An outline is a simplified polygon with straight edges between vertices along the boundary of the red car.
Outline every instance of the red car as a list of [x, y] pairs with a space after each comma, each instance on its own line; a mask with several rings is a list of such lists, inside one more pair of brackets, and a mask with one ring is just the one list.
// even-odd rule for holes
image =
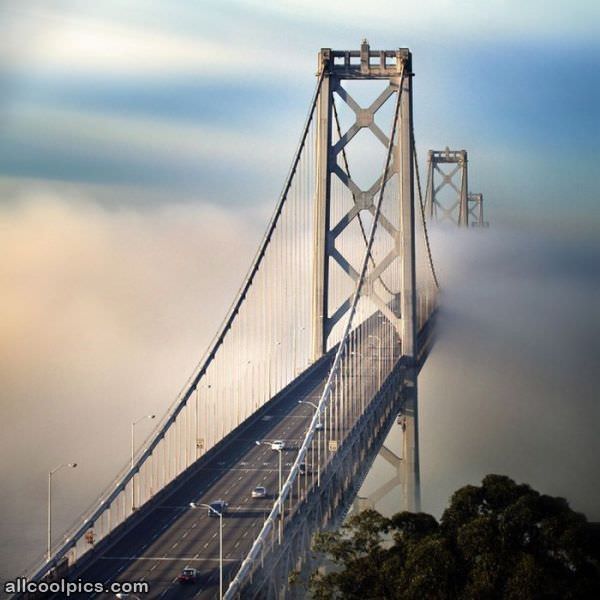
[[197, 583], [199, 573], [196, 569], [189, 567], [185, 567], [182, 571], [177, 578], [178, 583]]

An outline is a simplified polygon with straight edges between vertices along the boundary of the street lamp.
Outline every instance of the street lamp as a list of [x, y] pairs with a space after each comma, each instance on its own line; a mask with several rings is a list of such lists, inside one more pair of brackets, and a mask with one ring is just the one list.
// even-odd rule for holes
[[[281, 499], [282, 485], [282, 460], [283, 442], [282, 442], [276, 446], [274, 442], [260, 441], [256, 440], [255, 443], [257, 446], [264, 445], [270, 446], [272, 450], [277, 450], [279, 457], [279, 491], [278, 496], [279, 500]], [[281, 501], [280, 503], [279, 521], [278, 532], [278, 537], [279, 543], [281, 543], [283, 534], [283, 522], [281, 508]]]
[[[310, 401], [306, 400], [300, 400], [299, 399], [298, 404], [306, 404], [312, 406], [317, 412], [319, 409], [318, 405]], [[316, 430], [318, 431], [322, 429], [323, 425], [321, 421], [321, 414], [319, 411], [318, 416], [318, 421], [316, 425]]]
[[223, 599], [223, 511], [223, 506], [220, 511], [216, 510], [214, 507], [208, 504], [190, 502], [189, 506], [194, 509], [199, 508], [206, 508], [215, 514], [219, 517], [219, 545], [220, 549], [219, 562], [219, 571], [220, 569], [219, 584], [220, 588], [219, 597]]
[[47, 506], [47, 560], [50, 560], [51, 554], [51, 540], [52, 534], [51, 521], [52, 511], [51, 507], [52, 491], [52, 475], [62, 469], [66, 467], [73, 468], [77, 467], [77, 463], [66, 463], [58, 466], [48, 472], [48, 499]]
[[[321, 416], [318, 405], [310, 401], [306, 400], [299, 400], [297, 404], [306, 404], [312, 406], [318, 413], [318, 421], [314, 429], [318, 432], [317, 439], [317, 460], [318, 464], [317, 471], [317, 485], [320, 486], [320, 472], [321, 450], [321, 432], [324, 428], [323, 424], [321, 420]], [[312, 456], [313, 463], [314, 461], [314, 453]]]
[[257, 441], [254, 443], [258, 446], [262, 445], [266, 445], [277, 451], [279, 455], [279, 495], [281, 495], [282, 487], [282, 454], [283, 448], [279, 447], [274, 447], [272, 443], [265, 441]]
[[154, 414], [146, 415], [135, 420], [131, 423], [131, 468], [133, 469], [134, 465], [135, 445], [135, 426], [140, 422], [146, 419], [153, 419], [157, 416]]
[[[131, 469], [135, 468], [134, 467], [135, 445], [135, 426], [140, 422], [146, 419], [154, 419], [156, 415], [152, 414], [150, 415], [146, 415], [136, 420], [132, 421], [131, 426]], [[132, 511], [136, 510], [135, 509], [135, 473], [132, 477]]]

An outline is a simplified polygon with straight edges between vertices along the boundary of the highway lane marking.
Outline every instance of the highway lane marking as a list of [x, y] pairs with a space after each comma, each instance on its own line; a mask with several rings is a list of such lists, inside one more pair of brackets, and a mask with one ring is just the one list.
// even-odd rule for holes
[[[220, 557], [201, 557], [197, 555], [192, 557], [188, 556], [174, 557], [138, 556], [112, 556], [108, 557], [104, 556], [98, 558], [101, 560], [136, 561], [152, 561], [173, 562], [198, 561], [196, 562], [207, 561], [218, 562]], [[245, 557], [241, 557], [237, 558], [233, 558], [223, 559], [231, 562], [242, 561]], [[111, 578], [107, 578], [104, 583], [111, 581]], [[158, 565], [154, 565], [155, 568]]]
[[182, 536], [182, 539], [185, 539], [187, 536], [189, 532], [185, 532]]
[[175, 542], [171, 547], [171, 549], [173, 549], [177, 547], [178, 546], [178, 542]]
[[[305, 415], [283, 415], [282, 418], [298, 418], [305, 419], [308, 417]], [[179, 515], [175, 515], [163, 528], [164, 529], [168, 527], [177, 517]], [[215, 482], [219, 478], [213, 478], [210, 483], [211, 484]], [[246, 469], [240, 469], [246, 473], [250, 472], [250, 470]], [[160, 534], [155, 533], [152, 539], [155, 539]], [[225, 464], [226, 461], [219, 461], [219, 464]], [[277, 469], [268, 469], [269, 472], [273, 472]], [[192, 524], [192, 528], [196, 527], [196, 523]], [[267, 479], [266, 474], [263, 478], [263, 481]], [[314, 396], [310, 395], [309, 397], [319, 397], [319, 395]], [[252, 469], [252, 471], [257, 470], [265, 470], [263, 469]], [[247, 503], [248, 499], [244, 499], [244, 503]], [[200, 493], [204, 493], [205, 490], [201, 490]], [[184, 509], [188, 507], [176, 507]], [[239, 469], [227, 469], [230, 470], [241, 470]], [[286, 428], [285, 431], [289, 431], [289, 428]], [[242, 480], [241, 476], [238, 480]], [[269, 463], [264, 463], [269, 466]], [[144, 549], [147, 545], [141, 548]], [[217, 470], [223, 470], [222, 468]], [[289, 466], [289, 463], [286, 464]]]
[[[272, 470], [274, 469], [264, 469], [260, 467], [235, 467], [227, 468], [211, 467], [207, 467], [203, 470], [209, 471], [228, 472], [226, 473], [232, 472], [236, 472], [249, 473], [255, 471]], [[170, 508], [168, 505], [164, 505], [156, 508]], [[268, 466], [272, 463], [262, 463]]]

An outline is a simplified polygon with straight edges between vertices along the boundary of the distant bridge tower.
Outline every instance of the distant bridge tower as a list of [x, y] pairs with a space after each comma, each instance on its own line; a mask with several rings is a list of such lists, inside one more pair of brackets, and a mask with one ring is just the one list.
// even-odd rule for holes
[[469, 193], [467, 198], [468, 206], [468, 215], [471, 226], [478, 227], [488, 227], [489, 223], [484, 220], [483, 199], [483, 193]]
[[[430, 150], [428, 158], [428, 172], [426, 194], [426, 210], [429, 221], [448, 221], [461, 227], [468, 227], [469, 222], [468, 199], [468, 163], [466, 150], [451, 150], [447, 147], [444, 151]], [[442, 191], [447, 185], [455, 192], [445, 197]], [[450, 171], [445, 171], [439, 167], [444, 164], [455, 165]], [[436, 181], [441, 178], [441, 183]]]
[[[313, 314], [312, 343], [312, 357], [315, 361], [327, 351], [329, 337], [334, 327], [351, 307], [351, 297], [330, 311], [330, 262], [334, 260], [356, 284], [360, 278], [347, 257], [343, 256], [340, 244], [335, 243], [338, 237], [363, 210], [374, 215], [377, 196], [382, 184], [383, 172], [366, 191], [360, 188], [345, 166], [344, 147], [363, 129], [369, 129], [387, 150], [389, 139], [375, 122], [375, 113], [402, 88], [392, 159], [388, 171], [388, 180], [397, 175], [399, 227], [387, 229], [395, 240], [392, 258], [400, 261], [401, 288], [395, 303], [391, 305], [378, 297], [371, 280], [367, 282], [365, 293], [394, 326], [402, 342], [402, 354], [408, 358], [407, 378], [410, 382], [404, 405], [408, 423], [405, 432], [405, 509], [419, 510], [419, 478], [416, 370], [413, 366], [417, 355], [416, 340], [416, 309], [415, 244], [412, 125], [412, 56], [408, 48], [372, 52], [367, 41], [363, 40], [359, 51], [321, 49], [318, 58], [318, 76], [323, 78], [318, 101], [316, 145], [317, 169], [314, 240], [312, 306]], [[363, 81], [386, 80], [390, 83], [368, 107], [361, 107], [342, 85], [343, 80]], [[351, 193], [353, 206], [341, 220], [333, 223], [331, 204], [333, 177], [337, 177]], [[334, 93], [354, 112], [354, 124], [334, 142], [333, 129], [336, 125]], [[387, 267], [382, 263], [378, 275]]]

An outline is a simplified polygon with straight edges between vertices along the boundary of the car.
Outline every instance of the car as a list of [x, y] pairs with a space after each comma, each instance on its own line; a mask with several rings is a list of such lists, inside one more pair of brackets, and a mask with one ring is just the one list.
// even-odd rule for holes
[[266, 498], [267, 496], [267, 491], [265, 487], [263, 486], [257, 486], [252, 490], [251, 495], [252, 498]]
[[324, 426], [322, 422], [320, 422], [315, 425], [315, 430], [318, 431], [322, 431], [324, 428]]
[[227, 511], [228, 503], [223, 500], [217, 500], [209, 503], [210, 508], [207, 509], [209, 517], [218, 517], [220, 512], [221, 515], [225, 515]]
[[282, 440], [275, 440], [271, 442], [271, 446], [272, 450], [278, 450], [276, 451], [284, 450], [285, 448], [285, 442]]
[[189, 567], [185, 567], [181, 572], [177, 578], [178, 582], [183, 584], [192, 583], [196, 583], [198, 579], [199, 573], [195, 568]]
[[302, 476], [303, 475], [307, 473], [307, 467], [305, 462], [303, 462], [299, 464], [299, 472]]

